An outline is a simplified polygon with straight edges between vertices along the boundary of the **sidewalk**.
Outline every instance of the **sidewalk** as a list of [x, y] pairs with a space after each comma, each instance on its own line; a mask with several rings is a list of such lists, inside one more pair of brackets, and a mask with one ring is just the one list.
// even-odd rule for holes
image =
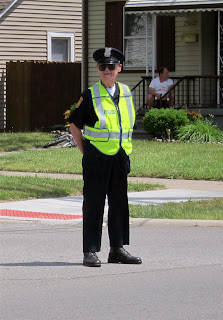
[[[212, 199], [218, 197], [223, 197], [223, 181], [212, 181], [178, 180], [151, 178], [129, 177], [129, 182], [138, 182], [164, 185], [167, 189], [163, 190], [136, 192], [131, 192], [128, 194], [129, 198], [129, 203], [134, 204], [140, 204], [144, 205], [148, 204], [152, 204], [156, 205], [168, 202], [178, 202], [192, 200]], [[67, 221], [77, 223], [82, 222], [82, 196], [77, 197], [68, 197], [41, 199], [0, 203], [0, 219], [7, 219], [38, 220], [45, 221]], [[1, 174], [8, 175], [20, 175], [46, 177], [66, 179], [81, 179], [81, 175], [61, 174], [51, 174], [11, 172], [1, 171]], [[172, 220], [136, 219], [131, 219], [131, 222], [137, 225], [148, 223], [163, 223], [168, 224], [174, 221]], [[188, 220], [184, 222], [189, 225], [217, 225], [223, 226], [223, 221], [214, 222], [191, 221]], [[182, 220], [178, 221], [174, 220], [175, 223], [182, 223]], [[105, 217], [106, 219], [107, 208], [106, 204], [105, 213]]]

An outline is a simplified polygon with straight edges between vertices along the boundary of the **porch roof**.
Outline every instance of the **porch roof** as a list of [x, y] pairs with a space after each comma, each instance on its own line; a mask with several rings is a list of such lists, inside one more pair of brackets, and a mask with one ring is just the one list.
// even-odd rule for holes
[[197, 11], [214, 11], [223, 10], [223, 4], [222, 0], [210, 0], [212, 1], [206, 0], [127, 0], [125, 6], [125, 8], [132, 11], [143, 11], [153, 13], [167, 13]]
[[0, 0], [0, 19], [15, 3], [19, 0]]

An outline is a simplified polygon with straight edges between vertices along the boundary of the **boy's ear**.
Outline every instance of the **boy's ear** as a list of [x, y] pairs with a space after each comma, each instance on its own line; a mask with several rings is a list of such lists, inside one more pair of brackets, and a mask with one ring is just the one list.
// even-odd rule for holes
[[120, 64], [118, 68], [118, 72], [121, 72], [122, 70], [122, 64]]

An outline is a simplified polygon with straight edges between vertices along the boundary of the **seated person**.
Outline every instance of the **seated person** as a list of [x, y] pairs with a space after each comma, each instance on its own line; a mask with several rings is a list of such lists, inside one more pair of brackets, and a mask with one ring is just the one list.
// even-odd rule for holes
[[[148, 108], [150, 109], [155, 106], [154, 105], [154, 100], [158, 100], [160, 106], [160, 99], [161, 95], [163, 96], [173, 85], [173, 80], [169, 78], [169, 70], [165, 67], [161, 67], [158, 72], [160, 76], [158, 76], [152, 80], [149, 86], [149, 91], [147, 100]], [[170, 104], [171, 108], [172, 107], [174, 102], [174, 91], [173, 89], [164, 99], [164, 103], [166, 107], [167, 103], [168, 98], [170, 102]]]

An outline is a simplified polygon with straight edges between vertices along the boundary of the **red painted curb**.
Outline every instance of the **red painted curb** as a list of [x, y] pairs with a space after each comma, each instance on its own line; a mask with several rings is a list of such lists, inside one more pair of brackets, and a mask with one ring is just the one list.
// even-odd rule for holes
[[22, 211], [16, 210], [0, 209], [0, 216], [16, 217], [29, 218], [47, 219], [62, 220], [70, 220], [79, 219], [83, 217], [82, 215], [73, 215], [48, 213], [36, 212]]

